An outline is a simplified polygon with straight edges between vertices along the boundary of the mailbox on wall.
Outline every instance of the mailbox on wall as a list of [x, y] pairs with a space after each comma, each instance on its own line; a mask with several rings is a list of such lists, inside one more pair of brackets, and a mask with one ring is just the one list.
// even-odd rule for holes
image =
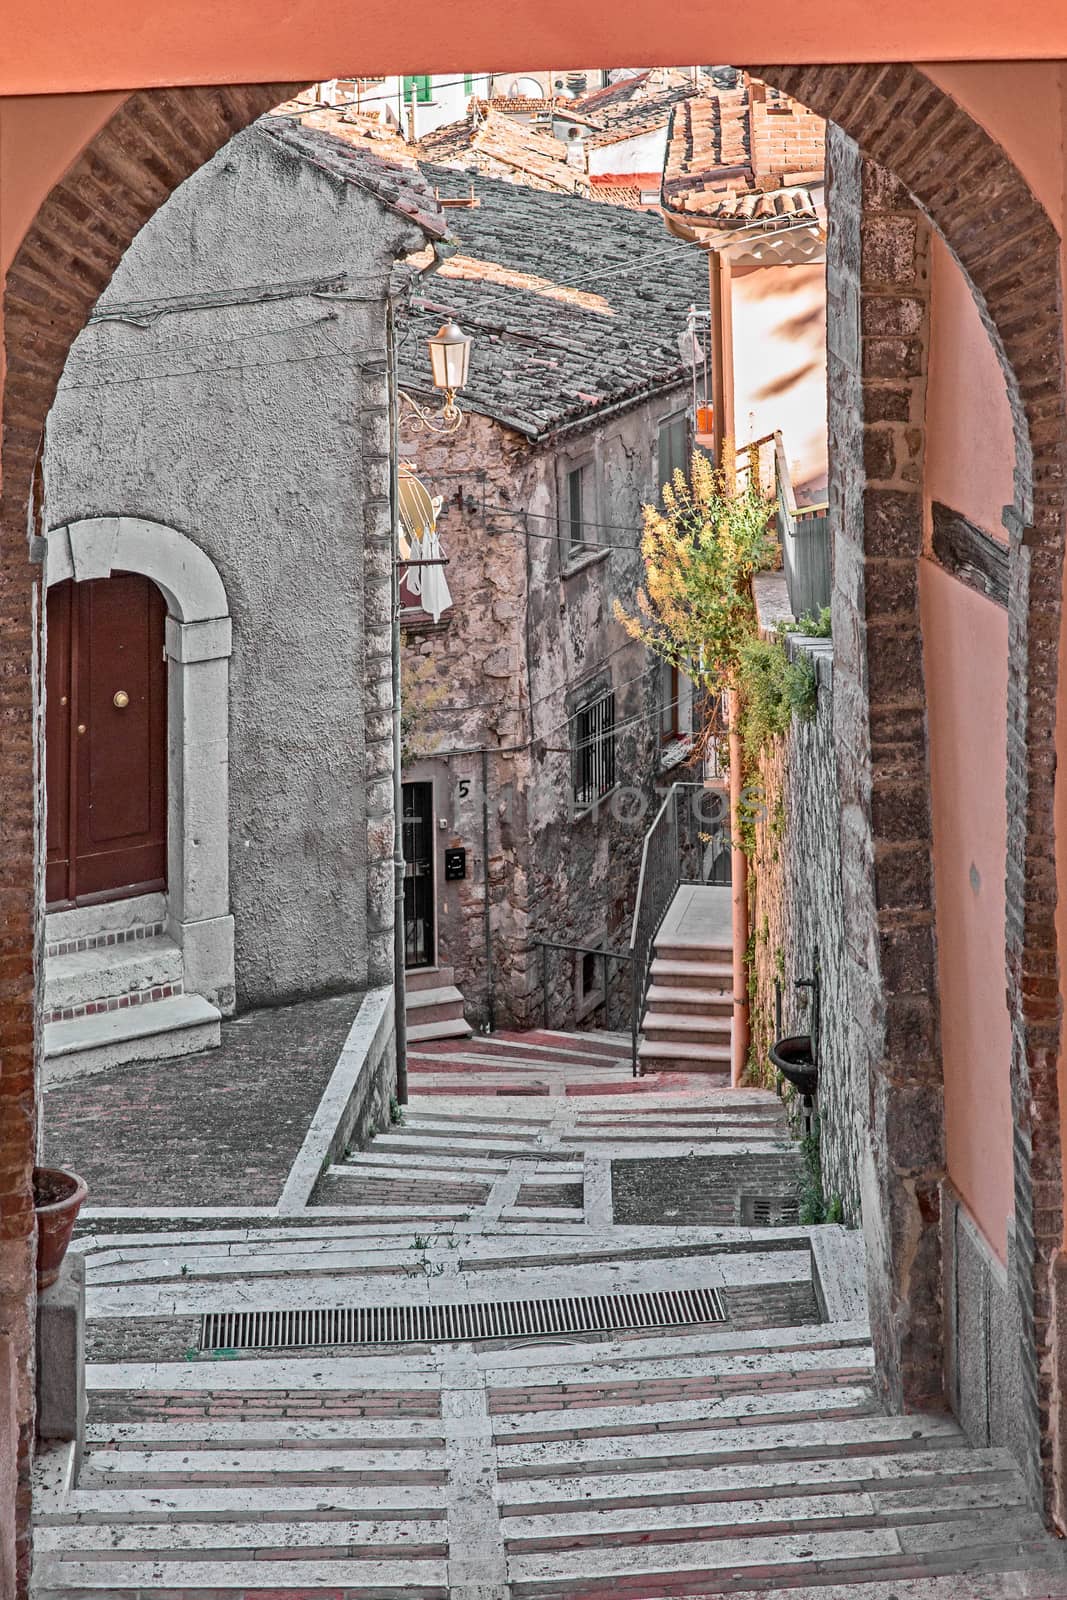
[[462, 847], [445, 849], [445, 881], [451, 881], [462, 880], [466, 878], [466, 849]]

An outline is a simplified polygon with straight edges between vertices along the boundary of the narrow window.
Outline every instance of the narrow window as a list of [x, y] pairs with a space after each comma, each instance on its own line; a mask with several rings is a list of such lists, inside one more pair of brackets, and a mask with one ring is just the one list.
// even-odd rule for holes
[[659, 676], [659, 703], [661, 740], [666, 743], [675, 740], [680, 736], [681, 727], [680, 714], [680, 675], [677, 667], [665, 661], [660, 663]]
[[660, 490], [667, 484], [673, 484], [675, 470], [681, 470], [685, 475], [688, 471], [689, 458], [688, 415], [684, 412], [679, 412], [663, 420], [658, 428], [658, 482]]
[[597, 957], [591, 952], [584, 952], [582, 964], [582, 997], [586, 998], [594, 992], [597, 982]]
[[589, 807], [615, 786], [616, 760], [615, 707], [615, 692], [609, 692], [578, 711], [573, 721], [574, 735], [573, 791], [575, 803], [580, 807]]
[[590, 463], [569, 470], [566, 480], [567, 531], [568, 555], [572, 559], [596, 544], [592, 497], [592, 471]]
[[467, 97], [471, 97], [474, 91], [474, 78], [473, 74], [464, 74], [464, 92]]

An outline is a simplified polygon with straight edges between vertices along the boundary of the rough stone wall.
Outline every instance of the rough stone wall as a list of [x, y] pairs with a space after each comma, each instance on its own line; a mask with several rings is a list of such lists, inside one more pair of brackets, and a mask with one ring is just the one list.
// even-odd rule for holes
[[820, 985], [818, 1109], [821, 1123], [821, 1154], [825, 1195], [841, 1199], [846, 1224], [855, 1228], [861, 1221], [860, 1181], [867, 1110], [866, 1062], [849, 999], [840, 862], [840, 798], [834, 730], [832, 658], [823, 641], [809, 643], [794, 636], [790, 641], [792, 656], [807, 653], [814, 660], [818, 685], [817, 712], [811, 722], [795, 718], [789, 733], [775, 740], [760, 761], [757, 781], [763, 794], [753, 859], [752, 1050], [761, 1069], [775, 1035], [775, 981], [782, 983], [782, 1035], [810, 1032], [812, 1023], [810, 991], [795, 989], [795, 980], [810, 977], [817, 967]]
[[924, 685], [916, 567], [922, 544], [921, 474], [925, 401], [925, 325], [929, 292], [927, 224], [900, 182], [867, 160], [840, 130], [831, 130], [828, 146], [830, 213], [828, 245], [828, 377], [830, 445], [830, 514], [833, 542], [834, 719], [841, 798], [841, 866], [849, 999], [863, 1056], [854, 1069], [868, 1078], [870, 1093], [862, 1183], [873, 1328], [882, 1382], [890, 1399], [921, 1407], [942, 1404], [942, 1337], [939, 1190], [945, 1171]]
[[[92, 321], [73, 346], [49, 422], [45, 466], [47, 517], [53, 527], [84, 516], [131, 515], [174, 526], [205, 550], [220, 572], [234, 619], [230, 667], [230, 874], [238, 1003], [247, 1007], [383, 982], [389, 978], [392, 895], [388, 858], [392, 848], [389, 451], [385, 309], [388, 273], [395, 255], [422, 242], [421, 232], [252, 129], [240, 135], [161, 207], [128, 251], [100, 305], [112, 319]], [[335, 277], [340, 271], [369, 292], [366, 299], [329, 300], [301, 293], [248, 304], [248, 288]], [[140, 324], [123, 305], [186, 296], [180, 308]]]
[[[490, 420], [472, 415], [448, 442], [412, 438], [409, 459], [431, 491], [444, 497], [439, 527], [455, 607], [436, 627], [408, 616], [403, 643], [409, 663], [426, 660], [416, 691], [427, 707], [414, 738], [419, 754], [405, 763], [405, 779], [434, 781], [439, 963], [453, 965], [471, 1023], [486, 1024], [491, 1010], [495, 1025], [539, 1026], [546, 1014], [544, 979], [547, 970], [549, 1025], [629, 1026], [629, 970], [621, 963], [609, 963], [610, 1008], [581, 992], [580, 959], [556, 950], [543, 957], [537, 939], [626, 950], [644, 832], [655, 811], [659, 756], [655, 675], [643, 646], [630, 640], [612, 614], [615, 597], [632, 610], [640, 572], [641, 506], [655, 495], [658, 421], [685, 403], [676, 391], [556, 444], [536, 445]], [[577, 813], [572, 797], [571, 718], [586, 698], [615, 687], [618, 787], [600, 806]], [[560, 537], [560, 484], [571, 463], [590, 460], [596, 479], [597, 548], [571, 563]], [[468, 878], [447, 884], [442, 873], [445, 847], [466, 846]], [[488, 872], [483, 844], [483, 747], [487, 748], [489, 815]], [[486, 880], [491, 910], [491, 956], [485, 937]], [[594, 996], [603, 988], [598, 961]]]

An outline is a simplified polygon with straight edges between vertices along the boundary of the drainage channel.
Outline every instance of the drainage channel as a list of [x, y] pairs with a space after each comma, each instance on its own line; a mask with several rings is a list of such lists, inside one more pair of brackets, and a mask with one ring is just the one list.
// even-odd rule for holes
[[392, 1306], [375, 1305], [291, 1310], [207, 1313], [201, 1320], [200, 1351], [314, 1348], [369, 1344], [394, 1345], [477, 1341], [516, 1337], [657, 1329], [727, 1321], [720, 1294], [713, 1287], [562, 1298]]

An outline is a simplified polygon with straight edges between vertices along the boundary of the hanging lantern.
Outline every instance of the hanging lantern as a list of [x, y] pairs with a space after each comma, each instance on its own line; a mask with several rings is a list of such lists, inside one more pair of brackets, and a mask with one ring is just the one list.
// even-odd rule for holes
[[467, 380], [471, 345], [472, 341], [455, 322], [449, 322], [441, 327], [436, 335], [428, 340], [433, 382], [434, 387], [450, 395], [465, 386]]

